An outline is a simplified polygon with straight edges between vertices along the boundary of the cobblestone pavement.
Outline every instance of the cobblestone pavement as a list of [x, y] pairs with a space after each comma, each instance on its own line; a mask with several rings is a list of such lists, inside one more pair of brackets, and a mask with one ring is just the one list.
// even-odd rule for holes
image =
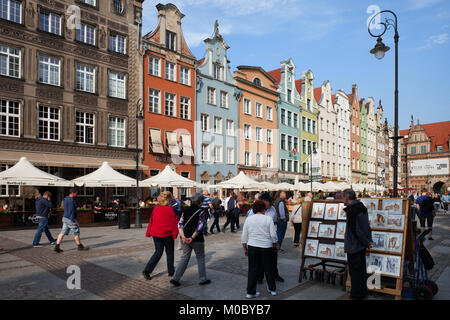
[[[142, 277], [141, 272], [154, 250], [153, 241], [145, 237], [145, 227], [141, 229], [118, 229], [116, 226], [81, 228], [82, 243], [92, 248], [88, 251], [78, 252], [71, 236], [66, 237], [61, 246], [64, 252], [57, 255], [43, 235], [41, 248], [32, 248], [31, 244], [35, 230], [0, 231], [0, 247], [5, 248], [0, 253], [0, 299], [194, 299], [245, 299], [247, 275], [247, 261], [240, 244], [240, 232], [233, 234], [229, 232], [211, 235], [206, 238], [206, 255], [207, 273], [212, 283], [206, 286], [199, 286], [196, 262], [194, 255], [181, 281], [182, 285], [176, 288], [169, 284], [165, 255], [161, 260], [154, 272], [152, 281], [147, 281]], [[283, 246], [285, 252], [279, 254], [279, 272], [285, 279], [285, 283], [277, 283], [278, 296], [272, 297], [265, 291], [265, 285], [259, 287], [261, 294], [260, 299], [285, 299], [289, 300], [306, 299], [344, 299], [346, 294], [342, 287], [308, 280], [298, 283], [298, 277], [301, 254], [300, 250], [292, 246], [293, 228], [289, 226]], [[450, 215], [440, 213], [436, 219], [433, 240], [426, 243], [436, 262], [436, 266], [430, 273], [430, 277], [439, 283], [439, 279], [448, 279], [450, 258]], [[81, 271], [81, 290], [68, 290], [66, 283], [68, 277], [67, 266], [78, 265]], [[175, 264], [180, 259], [181, 251], [175, 249]], [[450, 299], [444, 290], [439, 299]], [[50, 229], [55, 237], [60, 229]], [[389, 299], [392, 297], [378, 296], [376, 298]], [[221, 225], [226, 221], [222, 218]]]

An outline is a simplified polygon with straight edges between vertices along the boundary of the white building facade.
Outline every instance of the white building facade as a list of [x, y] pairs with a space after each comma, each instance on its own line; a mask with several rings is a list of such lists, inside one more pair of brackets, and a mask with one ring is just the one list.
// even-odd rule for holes
[[337, 180], [351, 183], [351, 159], [350, 143], [351, 139], [350, 134], [350, 126], [351, 128], [350, 119], [350, 107], [348, 97], [343, 90], [338, 90], [336, 93], [334, 103], [334, 108], [337, 113], [337, 120], [338, 142], [337, 146], [338, 150], [338, 156], [337, 173], [338, 175]]
[[377, 124], [374, 104], [374, 100], [372, 97], [368, 97], [366, 106], [367, 112], [367, 165], [368, 179], [368, 183], [374, 185], [376, 180], [376, 172], [377, 150]]

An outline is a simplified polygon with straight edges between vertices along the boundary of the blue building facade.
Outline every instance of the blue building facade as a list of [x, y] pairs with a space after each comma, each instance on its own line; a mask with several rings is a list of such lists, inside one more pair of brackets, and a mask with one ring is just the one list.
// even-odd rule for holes
[[196, 180], [205, 184], [216, 184], [229, 179], [237, 175], [237, 167], [238, 145], [237, 141], [239, 124], [238, 119], [239, 110], [238, 103], [241, 95], [230, 70], [227, 54], [228, 46], [220, 34], [217, 21], [215, 25], [214, 36], [205, 40], [206, 50], [205, 57], [198, 62], [197, 73], [196, 99], [195, 154], [195, 172]]
[[291, 58], [281, 62], [281, 68], [269, 72], [270, 75], [277, 80], [277, 84], [279, 95], [279, 100], [277, 104], [278, 124], [279, 154], [278, 153], [279, 163], [278, 181], [282, 182], [296, 183], [294, 182], [300, 178], [300, 152], [301, 148], [300, 143], [300, 95], [296, 88], [295, 81], [295, 64]]

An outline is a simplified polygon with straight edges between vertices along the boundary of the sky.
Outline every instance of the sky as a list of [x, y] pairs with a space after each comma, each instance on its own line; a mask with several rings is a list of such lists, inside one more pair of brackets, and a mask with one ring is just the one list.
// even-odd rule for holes
[[[375, 45], [377, 39], [370, 36], [367, 29], [368, 20], [373, 13], [372, 8], [394, 11], [398, 15], [399, 50], [399, 129], [408, 129], [413, 114], [415, 122], [426, 123], [450, 120], [450, 40], [450, 0], [398, 0], [394, 1], [380, 0], [314, 0], [171, 0], [185, 16], [182, 21], [183, 33], [190, 48], [198, 60], [204, 57], [205, 49], [203, 40], [213, 35], [215, 19], [219, 20], [219, 30], [230, 48], [227, 54], [233, 71], [240, 65], [261, 66], [267, 71], [279, 68], [281, 61], [292, 58], [296, 66], [296, 79], [300, 78], [303, 71], [310, 69], [315, 74], [314, 86], [319, 87], [324, 81], [329, 80], [334, 91], [341, 89], [350, 94], [353, 83], [358, 85], [359, 99], [373, 97], [377, 103], [381, 99], [385, 117], [390, 124], [394, 125], [394, 31], [388, 29], [382, 40], [391, 49], [382, 60], [377, 60], [369, 52]], [[164, 1], [144, 0], [143, 34], [150, 32], [157, 25], [157, 10], [155, 6], [159, 3], [170, 3]], [[374, 29], [373, 33], [383, 31]]]

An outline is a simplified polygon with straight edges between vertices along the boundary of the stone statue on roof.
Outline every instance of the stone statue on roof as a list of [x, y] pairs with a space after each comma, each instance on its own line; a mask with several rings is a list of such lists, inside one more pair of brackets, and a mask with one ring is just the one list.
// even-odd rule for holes
[[218, 37], [220, 36], [219, 31], [219, 24], [217, 19], [215, 20], [214, 29], [214, 37]]

